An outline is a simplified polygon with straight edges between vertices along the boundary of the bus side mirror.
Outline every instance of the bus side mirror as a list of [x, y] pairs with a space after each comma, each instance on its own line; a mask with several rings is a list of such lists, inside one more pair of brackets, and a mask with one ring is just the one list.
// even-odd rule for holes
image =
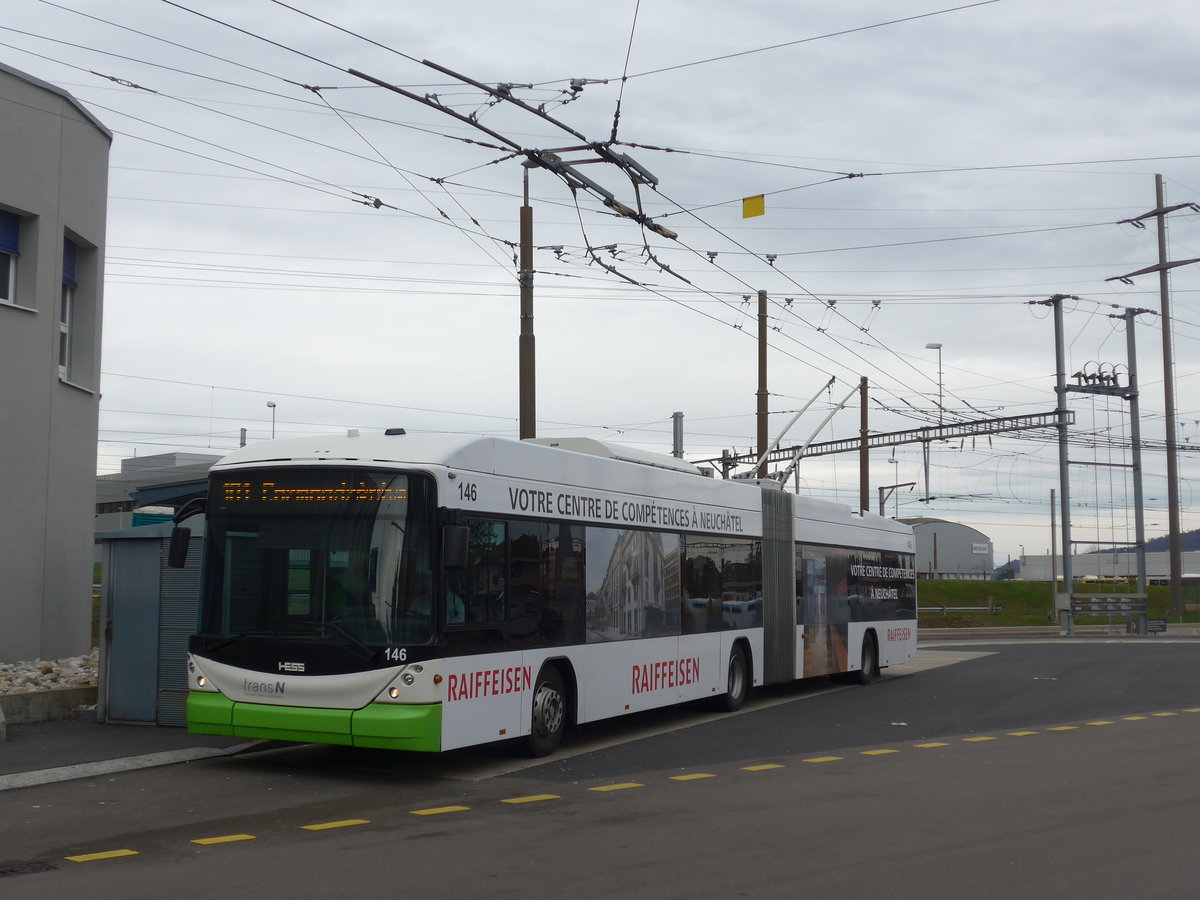
[[174, 568], [185, 568], [191, 537], [191, 529], [175, 525], [171, 532], [168, 553], [168, 566]]
[[457, 569], [461, 570], [467, 568], [469, 540], [469, 527], [461, 525], [444, 525], [442, 529], [442, 558], [443, 566], [447, 569]]

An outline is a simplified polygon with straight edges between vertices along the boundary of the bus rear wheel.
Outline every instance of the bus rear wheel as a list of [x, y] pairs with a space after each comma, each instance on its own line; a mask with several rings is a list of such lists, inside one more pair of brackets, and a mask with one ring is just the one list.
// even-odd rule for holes
[[715, 698], [718, 708], [727, 712], [734, 712], [741, 708], [747, 698], [750, 682], [748, 661], [744, 650], [741, 644], [735, 644], [730, 653], [727, 675], [727, 692]]
[[861, 668], [853, 674], [853, 681], [858, 684], [863, 685], [871, 683], [878, 671], [878, 657], [873, 637], [868, 633], [863, 640], [861, 659]]
[[531, 731], [526, 740], [526, 750], [529, 755], [535, 757], [547, 756], [554, 751], [562, 740], [566, 724], [566, 705], [565, 690], [561, 674], [554, 665], [545, 665], [540, 671], [534, 684], [532, 706]]

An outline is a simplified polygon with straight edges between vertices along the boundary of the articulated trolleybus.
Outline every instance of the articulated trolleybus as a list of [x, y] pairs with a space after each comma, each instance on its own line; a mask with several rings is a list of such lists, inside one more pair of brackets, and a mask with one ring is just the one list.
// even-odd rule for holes
[[[199, 632], [190, 638], [188, 726], [200, 733], [434, 752], [518, 737], [535, 756], [553, 751], [567, 726], [708, 697], [729, 711], [740, 707], [752, 686], [838, 673], [865, 683], [887, 666], [910, 660], [916, 648], [916, 601], [912, 530], [895, 521], [784, 493], [777, 483], [713, 479], [684, 461], [581, 439], [523, 441], [454, 435], [409, 435], [397, 428], [385, 434], [270, 441], [236, 451], [212, 469], [207, 500]], [[182, 527], [172, 539], [173, 562], [186, 546]]]

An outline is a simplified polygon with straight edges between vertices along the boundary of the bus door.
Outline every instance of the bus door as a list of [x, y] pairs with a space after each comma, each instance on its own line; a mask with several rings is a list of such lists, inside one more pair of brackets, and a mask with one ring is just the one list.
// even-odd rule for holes
[[833, 655], [831, 646], [828, 604], [827, 563], [825, 552], [819, 548], [802, 547], [799, 551], [797, 570], [801, 583], [799, 587], [797, 616], [801, 634], [802, 649], [798, 677], [811, 677], [828, 673], [833, 668]]

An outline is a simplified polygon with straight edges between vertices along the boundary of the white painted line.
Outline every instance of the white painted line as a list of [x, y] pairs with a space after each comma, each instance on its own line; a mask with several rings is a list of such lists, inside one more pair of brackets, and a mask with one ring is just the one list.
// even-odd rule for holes
[[896, 666], [889, 667], [886, 671], [888, 675], [893, 676], [909, 675], [924, 671], [995, 655], [996, 651], [981, 651], [959, 650], [952, 651], [928, 649], [922, 646], [918, 648], [916, 655], [906, 663]]
[[225, 749], [198, 747], [178, 750], [47, 769], [0, 776], [0, 791], [92, 777], [227, 755], [229, 751]]

